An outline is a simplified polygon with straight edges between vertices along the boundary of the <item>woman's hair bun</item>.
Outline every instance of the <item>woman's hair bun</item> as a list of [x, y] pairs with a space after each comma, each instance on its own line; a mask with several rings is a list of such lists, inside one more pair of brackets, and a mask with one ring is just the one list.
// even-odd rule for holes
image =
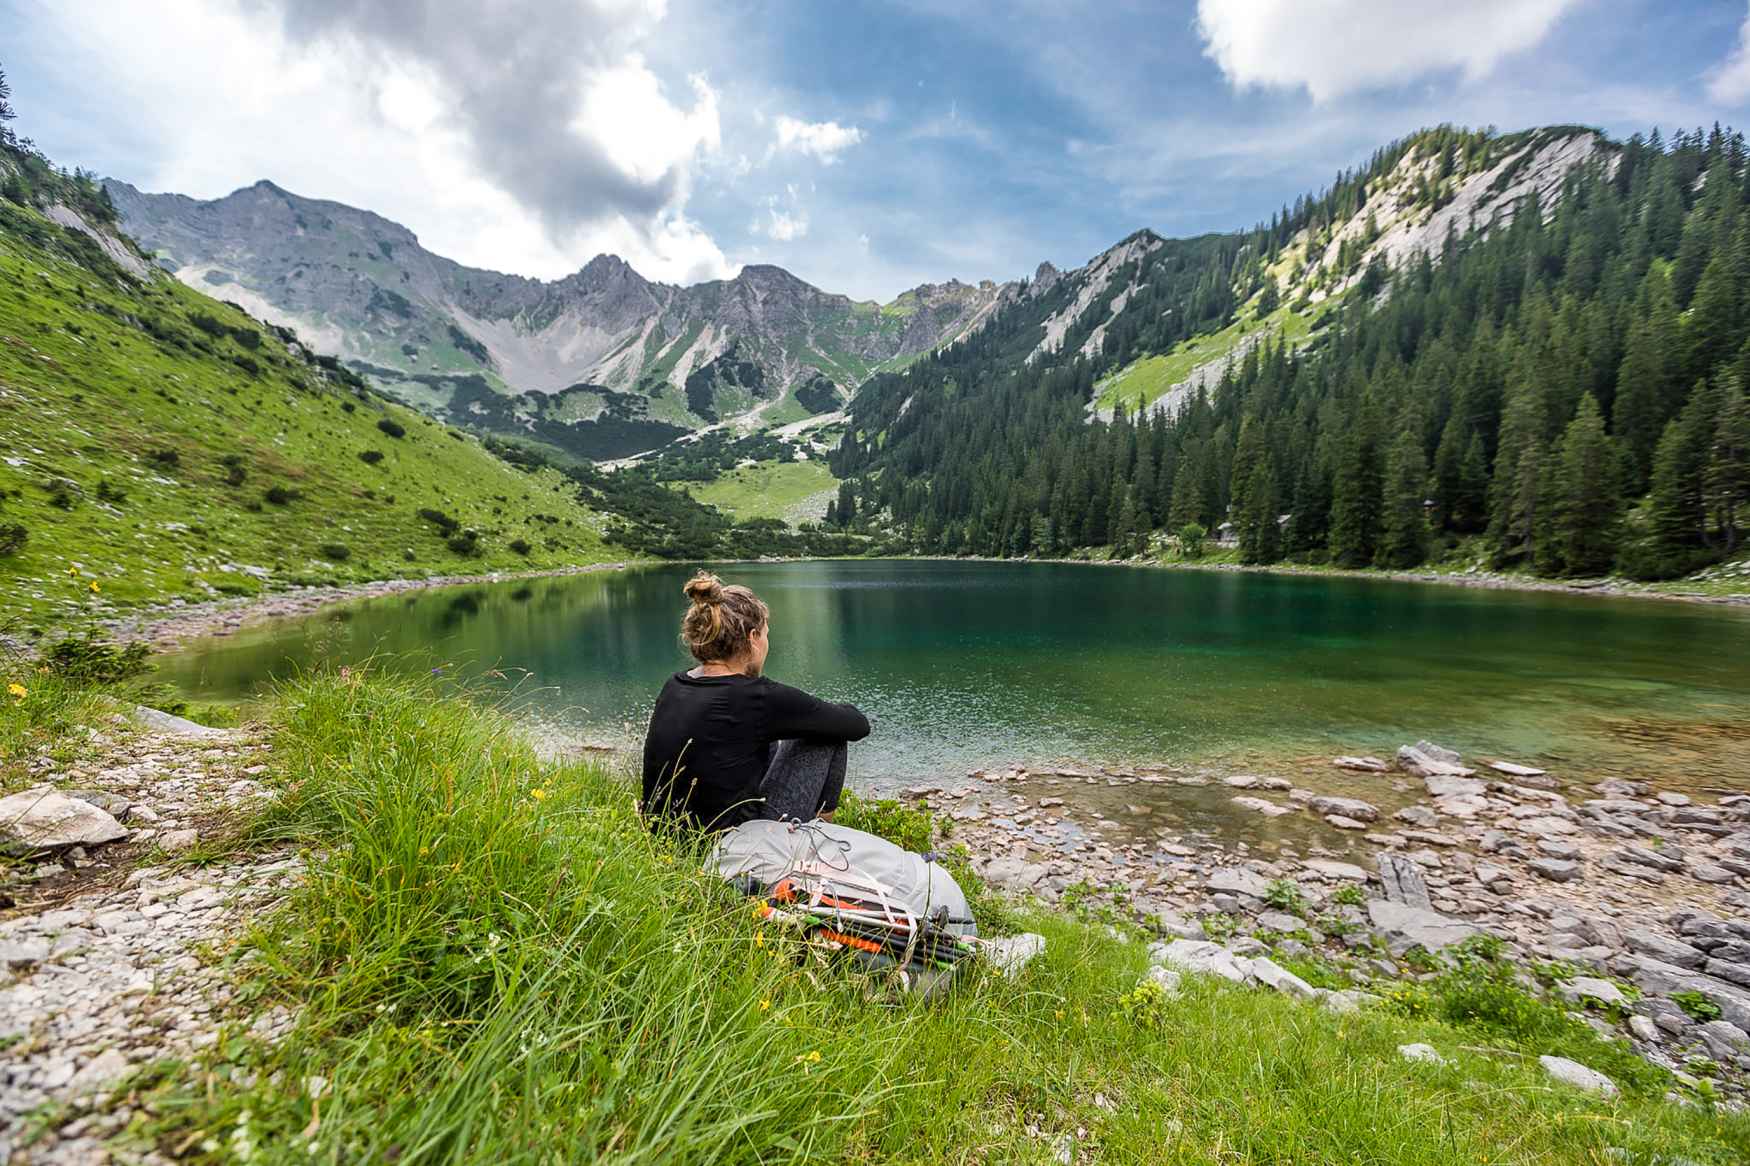
[[717, 576], [708, 572], [700, 571], [686, 583], [683, 590], [688, 599], [697, 604], [720, 605], [723, 600], [723, 584]]

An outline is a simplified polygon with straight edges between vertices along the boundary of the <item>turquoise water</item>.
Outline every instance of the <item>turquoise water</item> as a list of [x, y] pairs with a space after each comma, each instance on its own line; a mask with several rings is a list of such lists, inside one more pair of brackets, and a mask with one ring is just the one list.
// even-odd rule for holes
[[[1248, 766], [1324, 765], [1334, 753], [1388, 752], [1423, 736], [1472, 754], [1541, 762], [1572, 773], [1655, 776], [1670, 784], [1750, 788], [1750, 611], [1706, 606], [1357, 580], [1067, 565], [898, 561], [729, 564], [720, 573], [754, 588], [773, 608], [770, 676], [864, 708], [876, 731], [854, 754], [857, 771], [873, 784], [960, 776], [976, 766], [1066, 758]], [[567, 737], [605, 745], [636, 742], [662, 678], [689, 663], [676, 638], [688, 566], [655, 568], [426, 591], [352, 603], [308, 617], [196, 643], [164, 662], [167, 677], [203, 699], [240, 699], [269, 679], [320, 662], [421, 670], [440, 665], [513, 695], [518, 708]]]

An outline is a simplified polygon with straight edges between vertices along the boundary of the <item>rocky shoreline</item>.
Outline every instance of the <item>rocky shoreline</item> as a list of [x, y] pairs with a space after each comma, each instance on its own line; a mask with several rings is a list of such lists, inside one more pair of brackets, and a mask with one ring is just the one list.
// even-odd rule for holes
[[[1357, 777], [1379, 783], [1374, 799], [1316, 792], [1276, 776], [1214, 774], [1160, 766], [977, 770], [960, 785], [908, 787], [905, 797], [940, 814], [986, 881], [1011, 893], [1135, 922], [1164, 939], [1153, 949], [1160, 972], [1194, 970], [1262, 984], [1347, 1007], [1381, 984], [1430, 977], [1423, 960], [1479, 935], [1495, 937], [1531, 987], [1540, 968], [1554, 993], [1602, 1035], [1629, 1041], [1640, 1055], [1690, 1081], [1709, 1075], [1719, 1096], [1740, 1097], [1750, 1064], [1750, 795], [1726, 795], [1709, 802], [1631, 781], [1584, 783], [1504, 760], [1473, 767], [1449, 750], [1421, 741], [1391, 759], [1346, 756], [1331, 763], [1351, 791]], [[1219, 797], [1264, 825], [1293, 827], [1274, 848], [1216, 839], [1171, 820], [1176, 799]], [[1319, 990], [1270, 961], [1269, 956], [1313, 959], [1334, 968], [1354, 987], [1338, 993]], [[1375, 804], [1405, 801], [1395, 812]]]

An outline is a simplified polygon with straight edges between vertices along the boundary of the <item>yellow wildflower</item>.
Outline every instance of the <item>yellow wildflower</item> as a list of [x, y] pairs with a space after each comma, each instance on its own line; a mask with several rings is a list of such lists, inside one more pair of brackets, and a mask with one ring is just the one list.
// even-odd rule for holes
[[820, 1051], [818, 1049], [805, 1054], [798, 1055], [795, 1059], [797, 1063], [812, 1064], [816, 1064], [820, 1062], [822, 1058]]
[[530, 795], [535, 801], [539, 802], [545, 799], [546, 795], [546, 791], [542, 788], [536, 788], [530, 789]]
[[97, 581], [93, 580], [88, 584], [89, 590], [93, 593], [99, 593], [101, 589]]
[[763, 931], [756, 932], [755, 941], [757, 946], [764, 947], [765, 943]]
[[70, 577], [77, 577], [79, 573], [78, 567], [68, 567], [68, 573]]
[[21, 701], [27, 696], [28, 691], [24, 685], [15, 682], [9, 684], [7, 688], [8, 694]]
[[759, 1002], [758, 1007], [759, 1011], [763, 1013], [769, 1011], [771, 1007], [771, 1001], [768, 999], [763, 999]]

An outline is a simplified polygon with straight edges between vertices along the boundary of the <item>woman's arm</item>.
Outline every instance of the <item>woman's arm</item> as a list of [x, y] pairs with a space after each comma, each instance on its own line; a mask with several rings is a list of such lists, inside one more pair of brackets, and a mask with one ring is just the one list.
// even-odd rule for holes
[[796, 688], [769, 681], [768, 702], [773, 739], [804, 738], [855, 741], [865, 738], [871, 732], [867, 717], [851, 704], [826, 702]]

